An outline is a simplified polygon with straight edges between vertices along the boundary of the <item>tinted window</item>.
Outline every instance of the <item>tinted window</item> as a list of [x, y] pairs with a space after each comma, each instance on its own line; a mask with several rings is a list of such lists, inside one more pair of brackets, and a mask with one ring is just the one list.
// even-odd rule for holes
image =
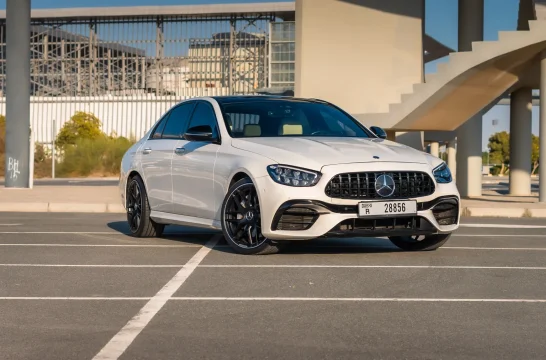
[[371, 133], [355, 120], [337, 108], [328, 104], [290, 100], [276, 100], [252, 101], [222, 104], [222, 110], [226, 125], [233, 137], [269, 137], [292, 136], [319, 137], [372, 137]]
[[214, 111], [211, 105], [207, 103], [203, 102], [199, 102], [193, 114], [191, 121], [190, 127], [202, 126], [203, 125], [208, 125], [212, 128], [213, 132], [213, 137], [217, 137], [218, 135], [216, 116], [215, 117]]
[[169, 112], [160, 120], [158, 124], [154, 130], [152, 135], [151, 138], [156, 139], [157, 139], [161, 138], [162, 134], [168, 119], [170, 115], [170, 112]]
[[163, 131], [162, 138], [172, 139], [176, 139], [181, 138], [181, 134], [186, 130], [190, 117], [194, 107], [194, 103], [185, 103], [178, 106], [172, 110], [166, 125]]

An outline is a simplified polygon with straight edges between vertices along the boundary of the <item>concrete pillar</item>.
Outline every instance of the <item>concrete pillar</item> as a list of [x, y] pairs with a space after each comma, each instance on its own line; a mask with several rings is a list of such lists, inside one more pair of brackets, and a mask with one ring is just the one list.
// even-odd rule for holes
[[517, 195], [521, 196], [530, 195], [531, 189], [531, 166], [532, 144], [532, 88], [523, 88], [516, 91], [511, 94], [510, 114], [510, 170], [509, 174], [510, 184], [510, 195]]
[[30, 38], [31, 0], [7, 0], [6, 7], [6, 108], [6, 134], [5, 157], [5, 187], [14, 188], [30, 188]]
[[431, 142], [430, 145], [430, 154], [436, 157], [438, 157], [440, 156], [439, 149], [439, 142]]
[[456, 140], [452, 140], [447, 143], [447, 164], [452, 174], [453, 179], [456, 180]]
[[546, 135], [546, 67], [546, 51], [541, 54], [541, 68], [540, 91], [540, 122], [539, 127], [540, 145], [540, 151], [539, 158], [541, 162], [539, 169], [539, 202], [546, 202], [546, 159]]
[[[457, 186], [462, 197], [473, 196], [481, 196], [482, 190], [482, 113], [479, 113], [470, 119], [457, 130]], [[459, 51], [472, 51], [472, 42], [477, 41], [483, 41], [484, 28], [484, 0], [459, 0], [459, 14], [458, 23], [459, 27], [458, 32], [459, 37], [458, 42]]]
[[411, 147], [420, 151], [424, 151], [425, 148], [424, 143], [424, 133], [421, 131], [412, 131], [408, 132], [396, 132], [396, 142], [400, 143], [407, 146]]
[[295, 0], [296, 55], [295, 60], [295, 96], [317, 98], [332, 102], [351, 114], [364, 114], [385, 113], [389, 111], [389, 105], [400, 101], [400, 95], [413, 91], [413, 85], [422, 82], [423, 74], [423, 0], [345, 0]]
[[386, 130], [387, 136], [387, 140], [396, 142], [396, 132], [392, 130]]

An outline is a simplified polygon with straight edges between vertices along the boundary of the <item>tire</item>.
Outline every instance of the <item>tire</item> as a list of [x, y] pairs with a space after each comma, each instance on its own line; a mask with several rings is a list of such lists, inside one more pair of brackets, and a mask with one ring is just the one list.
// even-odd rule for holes
[[250, 178], [245, 178], [238, 181], [230, 187], [224, 200], [222, 205], [221, 212], [222, 231], [227, 242], [235, 252], [245, 255], [264, 255], [278, 253], [282, 246], [282, 242], [273, 241], [264, 237], [261, 232], [261, 224], [260, 207], [256, 189]]
[[126, 203], [127, 213], [127, 219], [131, 235], [135, 237], [143, 238], [148, 237], [158, 237], [162, 235], [165, 227], [165, 225], [154, 222], [150, 217], [151, 211], [146, 190], [143, 182], [140, 176], [137, 175], [129, 179], [127, 187]]
[[451, 233], [447, 234], [442, 234], [428, 235], [423, 237], [425, 238], [419, 241], [419, 236], [405, 236], [389, 237], [390, 241], [396, 246], [401, 249], [405, 251], [430, 251], [435, 250], [442, 246], [450, 239]]

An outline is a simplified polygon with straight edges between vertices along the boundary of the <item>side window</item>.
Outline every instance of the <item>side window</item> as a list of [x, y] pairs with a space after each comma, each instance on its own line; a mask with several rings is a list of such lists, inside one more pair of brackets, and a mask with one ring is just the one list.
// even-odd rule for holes
[[162, 134], [168, 119], [170, 115], [170, 112], [169, 112], [161, 119], [156, 127], [153, 132], [151, 138], [154, 139], [160, 139], [162, 136]]
[[202, 126], [203, 125], [208, 125], [212, 128], [213, 132], [213, 137], [218, 137], [218, 130], [216, 117], [213, 109], [211, 105], [207, 103], [203, 102], [199, 102], [196, 107], [191, 120], [190, 127]]
[[164, 139], [177, 139], [181, 138], [182, 133], [186, 130], [190, 117], [194, 107], [194, 103], [185, 103], [178, 106], [172, 110], [163, 132], [162, 137]]

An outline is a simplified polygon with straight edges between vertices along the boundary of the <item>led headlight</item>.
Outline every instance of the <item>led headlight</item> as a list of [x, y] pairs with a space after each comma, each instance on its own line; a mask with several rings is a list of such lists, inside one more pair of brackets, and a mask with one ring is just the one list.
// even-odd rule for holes
[[314, 186], [318, 181], [320, 177], [319, 173], [301, 169], [278, 165], [271, 165], [267, 167], [267, 169], [269, 174], [274, 181], [280, 184], [287, 185], [287, 186], [304, 187]]
[[433, 174], [438, 184], [439, 183], [450, 183], [452, 180], [452, 175], [448, 167], [445, 162], [433, 169]]

